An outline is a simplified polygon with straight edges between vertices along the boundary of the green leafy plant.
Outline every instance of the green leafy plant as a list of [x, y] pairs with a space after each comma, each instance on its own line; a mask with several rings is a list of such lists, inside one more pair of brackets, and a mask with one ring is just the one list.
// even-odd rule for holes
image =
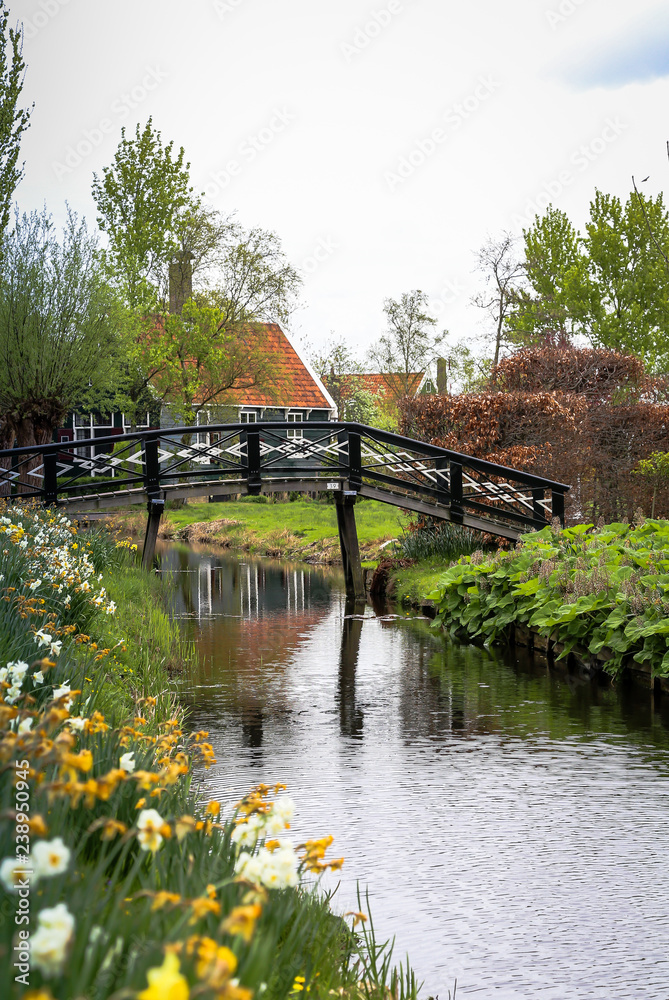
[[615, 677], [628, 662], [648, 663], [654, 676], [669, 677], [669, 521], [648, 519], [632, 526], [626, 523], [613, 523], [594, 529], [593, 524], [581, 524], [560, 531], [550, 527], [521, 537], [515, 550], [486, 557], [482, 551], [464, 557], [443, 575], [433, 595], [439, 611], [436, 624], [446, 627], [452, 635], [494, 642], [506, 637], [512, 625], [530, 627], [559, 644], [559, 657], [566, 657], [573, 649], [606, 659], [604, 670]]

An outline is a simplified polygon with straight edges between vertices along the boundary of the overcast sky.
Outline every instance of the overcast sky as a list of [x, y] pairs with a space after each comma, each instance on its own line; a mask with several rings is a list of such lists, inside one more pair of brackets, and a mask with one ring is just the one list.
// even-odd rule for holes
[[294, 316], [290, 332], [317, 347], [334, 331], [362, 353], [384, 330], [383, 300], [417, 288], [429, 294], [432, 313], [454, 341], [471, 342], [485, 330], [482, 314], [469, 300], [480, 286], [475, 254], [486, 238], [508, 230], [519, 235], [550, 200], [581, 226], [596, 188], [627, 198], [633, 173], [655, 195], [669, 179], [665, 141], [669, 138], [669, 8], [652, 0], [392, 0], [9, 0], [11, 16], [24, 22], [27, 70], [23, 98], [36, 104], [22, 148], [26, 176], [15, 193], [22, 211], [46, 205], [60, 223], [67, 203], [94, 223], [91, 177], [112, 160], [123, 125], [131, 133], [151, 116], [165, 139], [185, 148], [194, 185], [224, 214], [234, 210], [241, 224], [276, 230], [290, 259], [304, 273], [303, 306]]

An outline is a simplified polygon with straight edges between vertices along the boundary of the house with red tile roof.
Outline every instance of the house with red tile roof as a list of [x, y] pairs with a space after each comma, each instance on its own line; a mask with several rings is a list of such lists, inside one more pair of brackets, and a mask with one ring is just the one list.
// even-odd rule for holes
[[[269, 355], [272, 371], [272, 385], [233, 387], [225, 390], [217, 400], [200, 407], [197, 416], [197, 425], [201, 427], [218, 423], [257, 423], [263, 421], [287, 421], [296, 423], [295, 432], [289, 432], [288, 437], [301, 437], [300, 425], [312, 421], [332, 420], [338, 417], [336, 404], [328, 390], [286, 332], [277, 323], [255, 323], [245, 334], [256, 339], [259, 349]], [[170, 413], [170, 408], [167, 404], [161, 410], [161, 427], [175, 426], [175, 422]]]

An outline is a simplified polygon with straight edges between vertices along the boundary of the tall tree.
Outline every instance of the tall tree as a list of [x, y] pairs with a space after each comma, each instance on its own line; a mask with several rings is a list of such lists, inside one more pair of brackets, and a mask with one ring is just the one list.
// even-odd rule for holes
[[383, 308], [387, 321], [387, 331], [369, 351], [369, 361], [384, 377], [389, 394], [394, 400], [415, 394], [417, 390], [416, 374], [426, 372], [436, 359], [438, 348], [447, 333], [435, 334], [431, 331], [437, 321], [427, 313], [427, 295], [418, 289], [403, 294], [399, 300], [385, 299]]
[[669, 218], [661, 194], [654, 198], [632, 193], [624, 206], [619, 198], [598, 191], [590, 207], [590, 217], [583, 243], [589, 261], [590, 281], [598, 293], [591, 301], [589, 320], [589, 335], [593, 344], [643, 356], [648, 367], [666, 371], [669, 363], [669, 274], [662, 252], [669, 254]]
[[190, 164], [186, 162], [183, 146], [175, 153], [173, 141], [165, 146], [150, 117], [143, 129], [137, 124], [134, 138], [128, 138], [124, 129], [111, 166], [103, 168], [102, 177], [94, 174], [92, 193], [98, 209], [98, 224], [109, 240], [107, 256], [111, 271], [118, 279], [130, 306], [143, 308], [156, 304], [168, 265], [181, 248], [177, 223], [196, 211], [198, 206], [189, 179]]
[[473, 302], [488, 313], [494, 324], [494, 349], [493, 366], [498, 363], [506, 332], [505, 321], [518, 292], [524, 273], [524, 265], [516, 251], [516, 238], [506, 231], [499, 239], [488, 239], [477, 254], [477, 269], [484, 275], [485, 291], [474, 296]]
[[650, 370], [666, 370], [669, 363], [669, 271], [665, 258], [669, 253], [669, 218], [661, 196], [646, 198], [638, 192], [633, 193], [624, 205], [618, 197], [597, 191], [591, 205], [584, 235], [579, 234], [564, 213], [551, 207], [525, 233], [525, 266], [529, 287], [518, 295], [507, 321], [510, 334], [521, 341], [537, 342], [549, 335], [567, 340], [578, 334], [586, 336], [594, 346], [635, 353], [642, 358]]
[[9, 12], [4, 0], [0, 0], [0, 233], [4, 232], [9, 224], [13, 194], [24, 173], [24, 165], [19, 165], [18, 159], [22, 134], [29, 126], [29, 120], [32, 109], [18, 107], [25, 74], [25, 65], [22, 54], [23, 42], [23, 27], [8, 28]]
[[593, 293], [588, 281], [588, 264], [583, 252], [581, 237], [564, 212], [549, 206], [543, 217], [536, 217], [534, 224], [523, 233], [525, 257], [522, 265], [526, 275], [528, 287], [518, 289], [512, 301], [510, 310], [505, 318], [510, 339], [522, 343], [538, 343], [548, 336], [566, 340], [582, 330], [588, 311], [587, 304]]
[[16, 437], [16, 446], [47, 442], [70, 408], [84, 396], [109, 387], [114, 380], [118, 360], [116, 326], [117, 300], [102, 276], [96, 254], [96, 242], [83, 221], [70, 211], [60, 240], [45, 210], [16, 218], [14, 227], [3, 236], [0, 258], [0, 364], [3, 374], [0, 384], [0, 417], [6, 446]]

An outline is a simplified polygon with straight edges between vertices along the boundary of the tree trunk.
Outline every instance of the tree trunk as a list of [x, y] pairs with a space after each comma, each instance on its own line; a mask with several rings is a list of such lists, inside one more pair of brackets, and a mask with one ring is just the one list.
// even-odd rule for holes
[[[11, 487], [11, 481], [3, 475], [11, 470], [11, 458], [8, 457], [0, 459], [0, 497], [5, 497], [10, 495]], [[13, 425], [10, 421], [6, 421], [0, 425], [0, 450], [9, 449], [13, 447], [15, 436], [15, 430]]]

